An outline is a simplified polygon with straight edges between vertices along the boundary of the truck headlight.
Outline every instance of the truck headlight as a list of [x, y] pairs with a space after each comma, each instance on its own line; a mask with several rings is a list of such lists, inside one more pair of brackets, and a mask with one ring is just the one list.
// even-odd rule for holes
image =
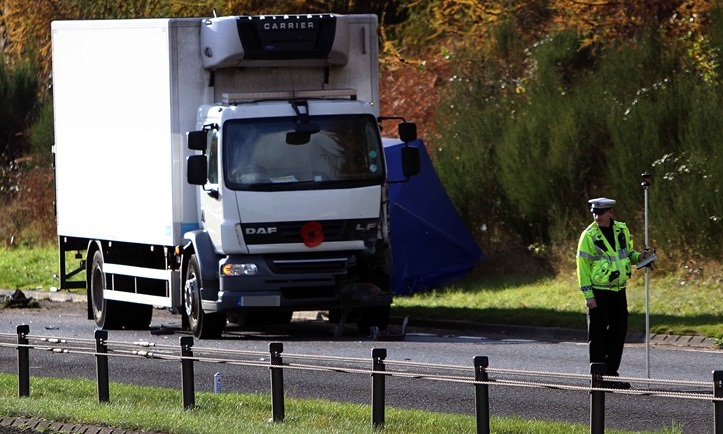
[[258, 273], [258, 267], [252, 263], [247, 264], [227, 264], [223, 265], [222, 269], [222, 274], [226, 276], [247, 276], [254, 275]]

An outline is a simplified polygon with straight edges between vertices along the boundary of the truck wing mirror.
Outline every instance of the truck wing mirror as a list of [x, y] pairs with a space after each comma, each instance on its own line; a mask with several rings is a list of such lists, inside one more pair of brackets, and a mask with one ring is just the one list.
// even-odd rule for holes
[[408, 178], [417, 175], [420, 171], [420, 152], [418, 148], [410, 146], [404, 146], [401, 150], [402, 168], [402, 172], [405, 178]]
[[417, 139], [417, 132], [416, 123], [410, 122], [403, 122], [398, 125], [398, 130], [399, 136], [402, 141], [406, 143], [413, 141]]
[[205, 156], [201, 155], [196, 155], [187, 157], [187, 182], [192, 185], [202, 185], [206, 184], [207, 178], [207, 161]]
[[193, 131], [187, 132], [187, 145], [189, 149], [194, 150], [204, 151], [207, 146], [207, 131], [202, 130], [200, 131]]

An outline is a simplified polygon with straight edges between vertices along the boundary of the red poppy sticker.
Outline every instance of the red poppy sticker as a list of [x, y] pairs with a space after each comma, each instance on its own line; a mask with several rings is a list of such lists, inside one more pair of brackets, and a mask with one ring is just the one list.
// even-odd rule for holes
[[305, 246], [310, 247], [315, 247], [319, 245], [323, 242], [324, 236], [322, 230], [322, 225], [318, 222], [308, 222], [302, 226], [301, 231], [301, 236], [303, 240]]

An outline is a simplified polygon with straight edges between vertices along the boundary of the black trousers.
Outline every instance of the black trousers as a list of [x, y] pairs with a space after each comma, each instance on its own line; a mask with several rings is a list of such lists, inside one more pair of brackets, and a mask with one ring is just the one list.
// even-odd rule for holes
[[617, 376], [621, 361], [627, 332], [628, 312], [626, 294], [624, 289], [620, 291], [593, 290], [597, 306], [593, 309], [588, 309], [588, 335], [590, 363], [606, 363], [606, 375]]

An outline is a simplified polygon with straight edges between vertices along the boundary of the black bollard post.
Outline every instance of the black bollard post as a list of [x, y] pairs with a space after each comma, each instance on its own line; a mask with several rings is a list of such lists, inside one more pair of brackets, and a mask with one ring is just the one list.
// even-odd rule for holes
[[[475, 384], [476, 423], [478, 434], [490, 434], [490, 422], [489, 399], [489, 386], [486, 384]], [[474, 359], [475, 381], [488, 381], [488, 375], [486, 369], [489, 365], [488, 357], [484, 356], [476, 356]]]
[[109, 380], [108, 365], [107, 346], [106, 344], [108, 337], [107, 331], [100, 330], [96, 330], [95, 333], [96, 346], [97, 390], [99, 403], [108, 402], [109, 400]]
[[[382, 428], [385, 421], [385, 374], [381, 373], [372, 373], [372, 422], [373, 428]], [[380, 348], [373, 348], [372, 351], [373, 367], [373, 371], [378, 372], [384, 372], [385, 370], [384, 360], [387, 356], [387, 352], [386, 349]]]
[[18, 337], [17, 341], [18, 345], [17, 349], [18, 353], [18, 393], [19, 397], [28, 397], [30, 393], [30, 386], [29, 382], [30, 378], [29, 371], [29, 341], [27, 337], [30, 331], [29, 325], [22, 324], [16, 327]]
[[283, 361], [281, 354], [283, 351], [283, 344], [278, 342], [269, 344], [270, 358], [270, 362], [272, 366], [270, 369], [271, 373], [272, 414], [274, 422], [281, 422], [285, 419], [284, 396], [283, 371]]
[[590, 363], [591, 381], [591, 386], [594, 390], [591, 390], [590, 421], [590, 434], [604, 434], [605, 416], [605, 391], [596, 391], [595, 388], [600, 388], [604, 387], [602, 377], [606, 372], [606, 365], [603, 363]]
[[188, 336], [184, 336], [180, 338], [182, 362], [182, 385], [183, 405], [184, 409], [192, 409], [195, 405], [195, 389], [194, 382], [193, 359], [192, 361], [193, 353], [192, 348], [194, 344], [193, 337]]
[[[723, 434], [723, 401], [716, 400], [714, 403], [714, 434]], [[719, 399], [723, 398], [723, 371], [713, 371], [714, 391], [714, 397]]]

